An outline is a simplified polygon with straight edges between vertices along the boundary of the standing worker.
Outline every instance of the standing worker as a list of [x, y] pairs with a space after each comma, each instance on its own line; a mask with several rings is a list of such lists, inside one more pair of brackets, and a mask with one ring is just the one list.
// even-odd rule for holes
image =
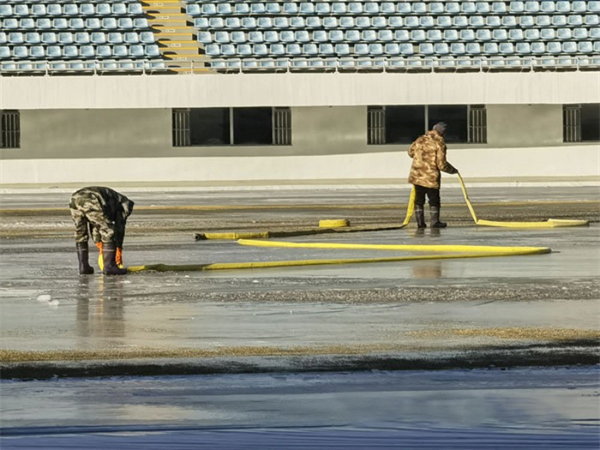
[[80, 274], [93, 274], [94, 270], [89, 264], [89, 257], [88, 242], [90, 230], [102, 255], [103, 263], [103, 272], [107, 275], [123, 275], [128, 272], [122, 265], [122, 251], [127, 219], [133, 211], [134, 202], [123, 195], [109, 188], [103, 187], [85, 187], [72, 194], [69, 207], [76, 229], [75, 237], [78, 257]]
[[415, 187], [415, 212], [418, 228], [426, 228], [424, 213], [425, 196], [428, 197], [430, 208], [431, 228], [444, 228], [448, 225], [440, 220], [440, 203], [441, 171], [451, 174], [459, 173], [446, 159], [446, 147], [444, 136], [447, 126], [445, 122], [439, 122], [433, 126], [432, 130], [421, 136], [411, 144], [408, 153], [413, 160], [408, 181]]

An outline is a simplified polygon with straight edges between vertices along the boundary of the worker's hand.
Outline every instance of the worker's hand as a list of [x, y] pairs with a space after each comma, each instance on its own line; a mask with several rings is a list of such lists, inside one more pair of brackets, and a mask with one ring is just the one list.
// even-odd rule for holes
[[120, 268], [124, 268], [122, 260], [122, 248], [118, 247], [117, 246], [116, 251], [115, 259], [116, 265]]
[[452, 169], [454, 170], [450, 173], [453, 174], [458, 174], [459, 171], [455, 168]]

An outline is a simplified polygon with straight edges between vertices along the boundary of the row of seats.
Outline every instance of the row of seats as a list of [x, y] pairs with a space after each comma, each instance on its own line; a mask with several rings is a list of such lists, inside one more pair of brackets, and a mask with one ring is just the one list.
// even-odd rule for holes
[[120, 16], [128, 15], [133, 16], [144, 14], [141, 3], [138, 2], [134, 3], [112, 3], [114, 4], [104, 3], [95, 4], [87, 3], [75, 3], [59, 4], [55, 3], [45, 4], [32, 4], [34, 5], [20, 4], [13, 5], [5, 4], [0, 4], [0, 17], [10, 17], [14, 16], [18, 17], [41, 16]]
[[354, 14], [369, 13], [376, 14], [380, 13], [389, 14], [393, 13], [406, 14], [502, 14], [536, 13], [600, 12], [600, 1], [526, 1], [511, 1], [508, 5], [504, 2], [472, 2], [468, 1], [458, 2], [411, 2], [407, 1], [397, 2], [382, 1], [364, 2], [359, 1], [325, 2], [286, 2], [282, 3], [272, 2], [245, 2], [230, 3], [219, 1], [215, 3], [194, 2], [188, 1], [186, 7], [187, 14], [194, 16], [210, 14], [288, 14], [292, 15], [301, 14], [342, 14], [349, 13]]
[[145, 60], [112, 60], [90, 61], [6, 61], [0, 62], [0, 72], [38, 72], [73, 71], [77, 72], [88, 71], [96, 72], [109, 71], [153, 71], [166, 69], [164, 60]]
[[96, 46], [90, 45], [40, 46], [42, 45], [26, 46], [17, 46], [11, 47], [0, 44], [0, 59], [22, 59], [31, 58], [35, 59], [46, 58], [77, 58], [90, 59], [113, 58], [133, 58], [160, 57], [159, 47], [156, 45], [143, 45], [135, 44], [133, 45], [100, 45]]
[[146, 18], [118, 18], [109, 17], [104, 19], [96, 18], [89, 18], [85, 19], [79, 18], [57, 18], [53, 19], [47, 18], [40, 18], [36, 19], [30, 18], [21, 18], [23, 19], [10, 18], [0, 19], [0, 29], [5, 30], [64, 30], [68, 29], [75, 30], [97, 30], [102, 29], [106, 30], [119, 29], [123, 30], [144, 29], [149, 29], [149, 25]]
[[197, 40], [202, 44], [219, 43], [275, 43], [282, 42], [286, 43], [333, 42], [389, 42], [428, 41], [432, 42], [443, 41], [449, 42], [456, 41], [509, 41], [520, 42], [525, 41], [574, 40], [600, 40], [600, 28], [595, 27], [589, 29], [585, 28], [535, 29], [526, 30], [516, 29], [485, 29], [473, 30], [469, 29], [457, 30], [412, 30], [378, 30], [335, 30], [327, 31], [323, 30], [309, 31], [305, 30], [293, 31], [289, 30], [279, 31], [251, 31], [247, 33], [243, 31], [218, 31], [214, 32], [202, 31], [198, 33]]
[[135, 44], [140, 43], [147, 44], [151, 44], [155, 43], [155, 37], [153, 33], [148, 31], [142, 32], [124, 32], [126, 33], [114, 32], [107, 33], [99, 32], [78, 32], [74, 33], [68, 32], [46, 32], [42, 33], [34, 32], [27, 33], [15, 32], [10, 33], [0, 32], [0, 44], [64, 44], [103, 44], [107, 43], [112, 44]]
[[214, 69], [250, 70], [255, 69], [324, 69], [388, 68], [392, 69], [397, 68], [417, 69], [422, 68], [471, 68], [475, 69], [488, 68], [499, 68], [510, 67], [514, 68], [583, 67], [600, 67], [600, 57], [546, 57], [538, 59], [527, 57], [504, 57], [500, 56], [485, 58], [459, 57], [447, 56], [438, 58], [412, 58], [398, 57], [374, 58], [368, 57], [354, 58], [350, 57], [334, 58], [320, 58], [322, 57], [280, 59], [272, 58], [213, 60], [208, 63]]
[[413, 16], [404, 17], [400, 16], [360, 16], [326, 17], [310, 16], [306, 18], [301, 16], [287, 17], [231, 17], [226, 18], [218, 17], [198, 17], [194, 19], [194, 26], [200, 30], [225, 28], [230, 29], [266, 29], [270, 28], [283, 29], [292, 28], [313, 29], [324, 28], [328, 29], [341, 28], [435, 28], [500, 27], [510, 28], [517, 27], [521, 28], [579, 26], [594, 26], [600, 24], [600, 16], [596, 14], [583, 15], [529, 16], [489, 16], [485, 18], [481, 16], [441, 16], [437, 18], [430, 16], [417, 17]]
[[493, 55], [500, 54], [507, 55], [518, 54], [529, 55], [587, 53], [600, 52], [600, 41], [594, 43], [587, 41], [577, 43], [573, 42], [527, 43], [483, 43], [454, 43], [450, 44], [442, 43], [424, 43], [417, 45], [406, 43], [371, 44], [361, 43], [353, 45], [345, 43], [334, 44], [330, 43], [285, 44], [236, 44], [208, 44], [205, 48], [206, 54], [213, 57], [280, 56], [286, 55], [293, 56], [334, 55], [342, 56], [347, 55], [403, 55], [408, 56], [416, 54], [425, 55], [442, 55], [447, 54], [462, 55], [466, 54], [473, 55]]

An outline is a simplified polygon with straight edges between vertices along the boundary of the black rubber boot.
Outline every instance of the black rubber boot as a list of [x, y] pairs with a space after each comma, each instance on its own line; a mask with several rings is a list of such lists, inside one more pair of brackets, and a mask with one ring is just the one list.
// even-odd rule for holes
[[116, 256], [116, 247], [114, 243], [103, 243], [103, 257], [104, 269], [103, 271], [105, 275], [123, 275], [127, 274], [127, 270], [119, 268], [116, 264], [115, 258]]
[[417, 223], [417, 225], [419, 229], [423, 229], [427, 227], [426, 225], [423, 206], [415, 206], [415, 210], [414, 212]]
[[431, 206], [430, 208], [431, 222], [431, 227], [434, 228], [445, 228], [447, 227], [447, 223], [443, 222], [440, 221], [440, 207], [436, 206]]
[[89, 255], [88, 242], [81, 242], [76, 244], [76, 246], [79, 264], [79, 274], [83, 275], [88, 274], [94, 274], [94, 269], [89, 264]]

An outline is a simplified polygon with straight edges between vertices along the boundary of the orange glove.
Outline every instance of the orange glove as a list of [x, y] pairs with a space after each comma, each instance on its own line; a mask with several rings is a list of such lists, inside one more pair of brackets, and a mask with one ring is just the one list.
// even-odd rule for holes
[[117, 246], [116, 251], [115, 260], [116, 264], [119, 268], [123, 268], [122, 255], [122, 248], [118, 247]]

